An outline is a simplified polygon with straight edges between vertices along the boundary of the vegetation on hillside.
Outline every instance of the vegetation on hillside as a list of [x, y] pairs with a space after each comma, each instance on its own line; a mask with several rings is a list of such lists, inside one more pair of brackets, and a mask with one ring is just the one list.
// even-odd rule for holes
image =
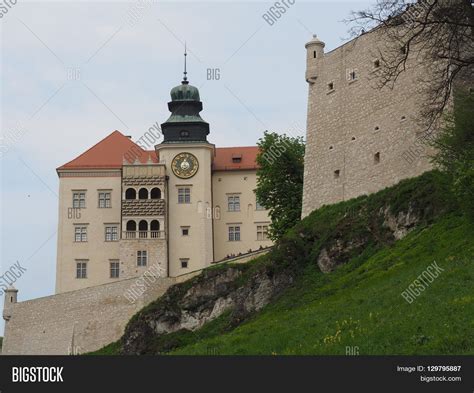
[[269, 230], [269, 237], [274, 240], [280, 238], [285, 232], [299, 221], [301, 216], [305, 146], [302, 138], [292, 137], [275, 133], [265, 132], [264, 137], [259, 140], [258, 145], [261, 151], [257, 157], [258, 162], [256, 197], [260, 204], [269, 210], [269, 215], [272, 221]]
[[437, 149], [437, 153], [434, 158], [434, 162], [449, 176], [453, 191], [457, 198], [460, 205], [470, 216], [474, 218], [474, 93], [467, 94], [463, 93], [459, 93], [455, 98], [453, 110], [445, 118], [445, 126], [435, 140], [434, 145]]

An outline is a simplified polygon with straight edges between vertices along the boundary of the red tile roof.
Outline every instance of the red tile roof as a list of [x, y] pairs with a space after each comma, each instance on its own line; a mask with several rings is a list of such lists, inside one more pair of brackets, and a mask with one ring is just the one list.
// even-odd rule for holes
[[131, 164], [137, 157], [141, 163], [146, 163], [150, 157], [154, 163], [158, 162], [157, 156], [155, 151], [147, 151], [143, 149], [136, 144], [129, 138], [118, 131], [114, 131], [109, 135], [73, 160], [56, 169], [58, 170], [79, 169], [113, 169], [122, 167], [124, 156]]
[[[137, 157], [141, 163], [146, 163], [151, 156], [152, 162], [157, 163], [158, 159], [156, 152], [144, 150], [129, 138], [118, 131], [114, 131], [109, 135], [73, 160], [57, 168], [57, 170], [103, 169], [121, 169], [124, 157], [131, 164]], [[250, 170], [257, 169], [256, 159], [259, 149], [256, 145], [247, 147], [236, 147], [216, 148], [212, 170], [217, 171]]]
[[[256, 158], [259, 151], [258, 146], [250, 146], [246, 147], [236, 147], [216, 148], [213, 166], [213, 171], [249, 170], [253, 170], [259, 168], [256, 162]], [[233, 158], [238, 159], [240, 156], [240, 162], [233, 161]]]

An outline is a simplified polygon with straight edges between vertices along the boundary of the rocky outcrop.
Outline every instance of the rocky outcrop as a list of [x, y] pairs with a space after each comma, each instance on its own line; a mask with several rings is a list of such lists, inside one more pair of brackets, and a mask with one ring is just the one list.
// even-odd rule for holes
[[[345, 231], [339, 229], [334, 236], [327, 241], [326, 246], [322, 248], [317, 258], [317, 263], [321, 271], [325, 273], [332, 272], [337, 266], [347, 262], [355, 255], [362, 252], [370, 244], [386, 244], [403, 238], [420, 223], [422, 216], [410, 203], [407, 209], [397, 212], [396, 214], [392, 213], [389, 206], [382, 207], [370, 222], [365, 231], [363, 230], [354, 235], [348, 237]], [[361, 211], [359, 216], [344, 218], [340, 225], [342, 227], [348, 227], [347, 221], [352, 220], [363, 220], [362, 214], [367, 212]]]
[[206, 270], [199, 276], [189, 281], [170, 288], [164, 296], [143, 310], [131, 320], [121, 340], [121, 354], [139, 354], [156, 353], [172, 349], [173, 344], [170, 340], [160, 344], [160, 337], [183, 330], [192, 331], [199, 329], [206, 323], [217, 318], [226, 312], [231, 312], [230, 326], [235, 326], [252, 313], [261, 309], [265, 306], [293, 282], [293, 274], [283, 271], [276, 274], [271, 269], [263, 267], [245, 277], [245, 267], [240, 266]]

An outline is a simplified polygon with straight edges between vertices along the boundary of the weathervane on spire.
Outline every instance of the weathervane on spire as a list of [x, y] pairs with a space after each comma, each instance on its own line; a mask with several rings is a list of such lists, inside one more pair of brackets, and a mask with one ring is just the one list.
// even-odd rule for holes
[[185, 45], [184, 60], [184, 75], [182, 83], [184, 84], [188, 84], [187, 77], [186, 62], [187, 52], [186, 43], [185, 41]]

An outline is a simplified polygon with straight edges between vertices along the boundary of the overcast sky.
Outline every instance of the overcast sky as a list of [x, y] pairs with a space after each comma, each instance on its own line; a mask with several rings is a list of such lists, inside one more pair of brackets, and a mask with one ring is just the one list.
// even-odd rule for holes
[[[170, 89], [181, 82], [183, 67], [183, 43], [188, 45], [188, 76], [191, 83], [199, 88], [204, 108], [201, 115], [210, 125], [209, 141], [219, 146], [255, 145], [265, 129], [305, 136], [307, 86], [305, 79], [305, 44], [315, 32], [326, 44], [326, 50], [334, 49], [349, 38], [348, 27], [343, 21], [354, 10], [368, 8], [370, 2], [342, 1], [297, 1], [271, 26], [262, 18], [273, 2], [134, 2], [25, 2], [18, 0], [0, 20], [1, 38], [1, 128], [3, 140], [0, 160], [1, 174], [1, 248], [0, 271], [5, 272], [17, 261], [28, 270], [16, 283], [20, 301], [54, 294], [57, 236], [58, 180], [55, 168], [74, 158], [116, 129], [138, 140], [152, 124], [164, 122], [169, 115], [167, 105]], [[218, 69], [219, 80], [207, 80], [208, 69]], [[4, 331], [1, 319], [0, 334]]]

